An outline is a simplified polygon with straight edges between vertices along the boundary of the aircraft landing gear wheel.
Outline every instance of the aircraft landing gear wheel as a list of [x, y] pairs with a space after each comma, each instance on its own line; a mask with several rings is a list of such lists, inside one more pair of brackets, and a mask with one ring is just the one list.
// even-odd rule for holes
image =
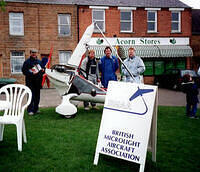
[[72, 115], [64, 115], [63, 114], [64, 118], [68, 119], [75, 118], [76, 114]]
[[178, 85], [176, 84], [174, 84], [173, 89], [176, 90], [178, 89]]
[[55, 111], [61, 115], [65, 116], [64, 117], [69, 119], [70, 118], [76, 117], [75, 116], [75, 115], [77, 112], [77, 107], [69, 101], [72, 97], [76, 97], [78, 95], [76, 94], [69, 94], [62, 96], [62, 103], [56, 107]]

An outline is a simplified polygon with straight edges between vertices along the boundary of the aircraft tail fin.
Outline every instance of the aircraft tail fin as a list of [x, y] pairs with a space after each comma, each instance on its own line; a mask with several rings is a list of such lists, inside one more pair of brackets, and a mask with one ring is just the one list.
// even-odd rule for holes
[[53, 46], [51, 46], [50, 53], [48, 57], [48, 61], [46, 65], [46, 68], [50, 68], [50, 64], [53, 51]]
[[[48, 78], [46, 72], [44, 75], [43, 73], [42, 84], [42, 88], [44, 85], [45, 81], [46, 81], [48, 89], [49, 87], [50, 89], [50, 82]], [[50, 68], [50, 64], [53, 51], [53, 46], [51, 46], [50, 53], [49, 52], [48, 60], [45, 66], [46, 68]]]

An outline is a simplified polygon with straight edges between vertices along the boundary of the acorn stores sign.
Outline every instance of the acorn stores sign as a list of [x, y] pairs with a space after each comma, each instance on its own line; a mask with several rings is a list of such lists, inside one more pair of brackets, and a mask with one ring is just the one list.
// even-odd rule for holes
[[[107, 39], [111, 45], [122, 45], [126, 46], [137, 45], [189, 45], [189, 38], [172, 37], [164, 38], [157, 37], [153, 38], [147, 37], [142, 37], [138, 38], [107, 38]], [[102, 38], [92, 38], [90, 42], [89, 41], [89, 45], [104, 45], [104, 46], [108, 45], [106, 41]]]
[[139, 40], [133, 39], [118, 39], [117, 37], [117, 45], [134, 45], [138, 44], [143, 45], [160, 45], [160, 40], [154, 39], [140, 38]]

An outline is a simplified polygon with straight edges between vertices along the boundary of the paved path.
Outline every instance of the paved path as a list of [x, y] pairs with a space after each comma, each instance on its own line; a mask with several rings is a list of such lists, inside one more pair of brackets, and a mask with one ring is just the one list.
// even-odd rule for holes
[[[164, 106], [185, 106], [186, 103], [185, 94], [179, 91], [175, 91], [166, 89], [163, 89], [159, 88], [158, 93], [158, 104]], [[41, 96], [40, 107], [55, 107], [61, 103], [61, 98], [55, 89], [42, 89], [41, 92]], [[199, 106], [200, 108], [200, 105]]]
[[164, 89], [159, 88], [158, 93], [158, 104], [164, 106], [185, 106], [186, 104], [186, 97], [184, 93], [180, 91], [176, 91], [172, 90]]

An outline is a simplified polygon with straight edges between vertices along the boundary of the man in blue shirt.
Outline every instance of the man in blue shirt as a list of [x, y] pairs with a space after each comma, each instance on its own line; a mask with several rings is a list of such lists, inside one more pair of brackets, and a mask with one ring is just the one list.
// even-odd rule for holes
[[105, 89], [106, 88], [108, 87], [108, 82], [111, 80], [117, 81], [117, 77], [116, 72], [119, 67], [118, 59], [114, 56], [111, 55], [112, 51], [110, 47], [106, 47], [104, 51], [105, 55], [105, 56], [102, 57], [99, 62], [99, 70], [101, 74], [101, 82]]
[[131, 77], [129, 73], [122, 64], [122, 74], [125, 82], [130, 82], [139, 83], [143, 82], [141, 81], [141, 77], [140, 74], [144, 72], [145, 70], [145, 66], [142, 59], [140, 57], [136, 56], [135, 55], [135, 49], [131, 47], [128, 51], [129, 57], [124, 60], [124, 63], [128, 68], [132, 74], [134, 78]]

